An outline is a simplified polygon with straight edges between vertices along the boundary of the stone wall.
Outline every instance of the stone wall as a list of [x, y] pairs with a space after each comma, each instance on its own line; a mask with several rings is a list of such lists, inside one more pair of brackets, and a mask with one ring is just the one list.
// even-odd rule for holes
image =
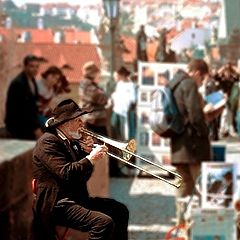
[[[20, 71], [19, 68], [19, 64], [13, 61], [13, 57], [15, 53], [16, 45], [15, 41], [14, 41], [8, 40], [10, 41], [4, 41], [0, 42], [0, 81], [0, 87], [1, 91], [0, 98], [0, 126], [1, 128], [4, 124], [5, 106], [5, 102], [7, 90], [9, 84], [11, 80], [16, 74], [16, 72]], [[12, 39], [14, 39], [12, 35], [11, 34]]]
[[[32, 191], [31, 187], [32, 175], [32, 151], [36, 142], [7, 139], [0, 139], [0, 194], [0, 240], [30, 240], [30, 230], [32, 219]], [[93, 174], [88, 183], [89, 192], [91, 196], [107, 197], [109, 194], [108, 159], [106, 158], [95, 165]], [[79, 232], [73, 231], [74, 236], [78, 236]], [[84, 237], [79, 239], [85, 239]]]
[[1, 188], [0, 195], [0, 239], [7, 240], [28, 240], [30, 235], [30, 229], [32, 218], [32, 193], [31, 189], [32, 169], [32, 150], [35, 142], [33, 142], [10, 140], [0, 140], [0, 190]]

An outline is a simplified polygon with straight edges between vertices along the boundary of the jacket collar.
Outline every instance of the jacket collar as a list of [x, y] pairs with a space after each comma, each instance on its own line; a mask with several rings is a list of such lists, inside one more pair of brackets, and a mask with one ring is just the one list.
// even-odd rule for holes
[[68, 141], [68, 139], [64, 133], [60, 130], [57, 128], [56, 131], [58, 136], [64, 141]]
[[73, 162], [78, 160], [77, 157], [76, 153], [73, 148], [71, 142], [66, 136], [60, 129], [56, 128], [56, 133], [58, 137], [62, 140], [67, 149], [73, 160]]
[[176, 73], [173, 78], [169, 83], [169, 87], [172, 89], [174, 89], [183, 79], [190, 78], [190, 76], [184, 71], [180, 69], [176, 72]]
[[27, 87], [29, 91], [33, 96], [38, 97], [38, 90], [37, 86], [36, 81], [33, 77], [32, 82], [34, 88], [33, 91], [35, 92], [32, 92], [29, 81], [32, 81], [30, 80], [29, 80], [25, 72], [23, 71], [17, 76], [21, 76], [19, 77], [23, 80], [22, 81], [26, 87]]

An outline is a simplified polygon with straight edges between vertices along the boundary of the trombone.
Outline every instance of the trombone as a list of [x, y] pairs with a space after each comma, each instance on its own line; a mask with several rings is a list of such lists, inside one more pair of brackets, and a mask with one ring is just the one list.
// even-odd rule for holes
[[[81, 132], [85, 134], [90, 136], [118, 149], [122, 152], [122, 157], [120, 157], [112, 153], [108, 152], [107, 154], [112, 157], [126, 164], [136, 168], [148, 174], [153, 176], [158, 179], [163, 181], [177, 188], [181, 187], [182, 181], [182, 177], [178, 174], [166, 168], [138, 155], [134, 153], [136, 150], [136, 141], [133, 139], [126, 143], [123, 143], [103, 136], [86, 129], [87, 128], [81, 128]], [[168, 173], [170, 178], [174, 178], [175, 181], [170, 181], [151, 172], [151, 171], [144, 169], [144, 168], [130, 162], [128, 161], [130, 160], [132, 156], [134, 156], [149, 164], [154, 166]]]

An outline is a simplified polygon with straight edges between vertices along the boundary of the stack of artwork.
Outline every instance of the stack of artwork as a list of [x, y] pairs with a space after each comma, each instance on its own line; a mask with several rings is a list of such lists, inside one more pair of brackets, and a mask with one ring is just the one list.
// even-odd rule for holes
[[195, 224], [192, 225], [191, 232], [191, 239], [196, 240], [237, 240], [236, 231], [236, 216], [235, 205], [238, 199], [239, 194], [237, 186], [237, 168], [236, 164], [232, 163], [220, 162], [202, 162], [201, 189], [201, 206], [198, 208], [192, 210], [192, 220]]

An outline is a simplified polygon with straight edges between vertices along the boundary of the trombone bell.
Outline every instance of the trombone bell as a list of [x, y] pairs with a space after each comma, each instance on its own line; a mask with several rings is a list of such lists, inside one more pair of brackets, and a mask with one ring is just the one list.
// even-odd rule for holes
[[136, 141], [133, 139], [131, 139], [122, 150], [123, 158], [124, 160], [129, 161], [133, 155], [129, 153], [128, 153], [125, 151], [123, 150], [126, 150], [133, 153], [136, 151]]

